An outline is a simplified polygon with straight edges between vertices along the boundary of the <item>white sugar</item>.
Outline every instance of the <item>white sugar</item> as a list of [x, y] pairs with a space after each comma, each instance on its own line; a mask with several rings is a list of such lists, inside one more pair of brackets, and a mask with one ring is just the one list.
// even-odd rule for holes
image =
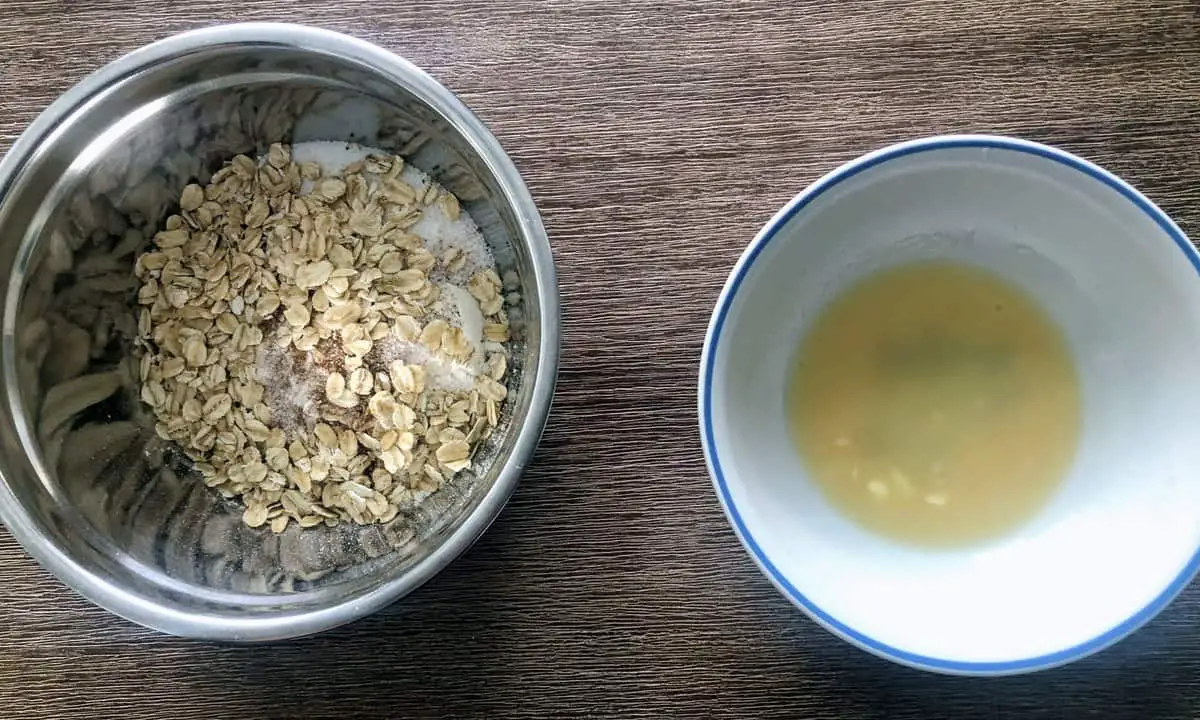
[[[409, 231], [424, 239], [427, 249], [441, 259], [450, 248], [457, 248], [465, 260], [463, 267], [453, 273], [448, 273], [446, 279], [463, 286], [477, 272], [488, 269], [495, 269], [494, 258], [475, 222], [465, 211], [461, 211], [457, 219], [451, 220], [439, 204], [435, 203], [425, 208], [421, 218]], [[431, 179], [422, 172], [407, 165], [402, 176], [408, 183], [420, 188], [428, 187]]]
[[292, 160], [297, 163], [316, 162], [320, 167], [323, 176], [340, 176], [349, 165], [362, 160], [373, 154], [386, 155], [387, 153], [351, 143], [328, 141], [313, 141], [292, 145]]
[[432, 388], [455, 391], [469, 391], [474, 387], [479, 368], [477, 363], [463, 364], [432, 353], [423, 345], [418, 342], [409, 342], [390, 335], [376, 344], [382, 360], [389, 363], [396, 360], [409, 364], [422, 365], [425, 369], [427, 385]]
[[399, 360], [406, 363], [425, 365], [427, 380], [431, 387], [449, 390], [470, 390], [485, 361], [482, 339], [483, 316], [477, 302], [464, 288], [449, 282], [438, 283], [441, 293], [439, 300], [430, 308], [429, 317], [444, 319], [450, 324], [460, 328], [473, 348], [471, 359], [467, 362], [458, 362], [430, 353], [424, 345], [391, 337], [382, 340], [379, 345], [381, 356], [385, 361]]

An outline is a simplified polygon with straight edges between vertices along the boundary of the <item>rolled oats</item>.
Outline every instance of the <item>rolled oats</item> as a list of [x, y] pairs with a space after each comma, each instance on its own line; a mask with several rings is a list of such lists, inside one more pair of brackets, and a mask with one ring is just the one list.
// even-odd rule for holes
[[[509, 295], [516, 292], [516, 278], [504, 285], [491, 267], [476, 267], [461, 247], [427, 246], [419, 223], [428, 218], [455, 224], [463, 217], [458, 198], [428, 180], [412, 181], [402, 158], [375, 154], [326, 177], [317, 163], [293, 161], [293, 149], [276, 143], [263, 158], [235, 157], [204, 186], [188, 184], [179, 197], [180, 214], [169, 217], [150, 248], [136, 259], [140, 398], [155, 414], [157, 434], [180, 445], [210, 488], [245, 503], [244, 523], [282, 533], [293, 521], [301, 528], [346, 521], [358, 523], [386, 522], [458, 473], [469, 470], [478, 447], [496, 428], [506, 389]], [[87, 375], [50, 391], [42, 416], [44, 433], [56, 432], [75, 409], [74, 396], [92, 404], [117, 388], [117, 377]], [[453, 277], [480, 306], [473, 336], [441, 314], [443, 285]], [[98, 275], [96, 282], [120, 285], [125, 280]], [[90, 348], [94, 338], [84, 332], [77, 343]]]

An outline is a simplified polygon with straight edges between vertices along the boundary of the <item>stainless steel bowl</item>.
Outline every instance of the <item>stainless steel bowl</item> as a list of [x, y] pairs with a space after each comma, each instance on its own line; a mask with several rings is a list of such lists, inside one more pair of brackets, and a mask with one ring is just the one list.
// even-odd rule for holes
[[[263, 641], [312, 633], [365, 616], [417, 588], [468, 547], [497, 516], [532, 454], [548, 414], [558, 362], [559, 314], [555, 272], [545, 232], [525, 185], [491, 133], [447, 90], [413, 65], [379, 48], [332, 32], [290, 25], [244, 23], [182, 34], [133, 52], [92, 75], [55, 102], [18, 140], [0, 166], [0, 272], [10, 280], [3, 301], [2, 395], [0, 405], [0, 518], [31, 555], [81, 595], [130, 620], [173, 634], [218, 640]], [[138, 402], [127, 339], [134, 331], [132, 263], [135, 253], [163, 220], [188, 180], [202, 181], [236, 153], [263, 153], [270, 143], [317, 139], [354, 141], [399, 152], [456, 194], [480, 226], [503, 272], [514, 272], [523, 302], [512, 311], [514, 379], [501, 424], [478, 474], [457, 479], [388, 525], [291, 528], [279, 536], [240, 523], [241, 508], [203, 487], [173, 449], [157, 438]]]

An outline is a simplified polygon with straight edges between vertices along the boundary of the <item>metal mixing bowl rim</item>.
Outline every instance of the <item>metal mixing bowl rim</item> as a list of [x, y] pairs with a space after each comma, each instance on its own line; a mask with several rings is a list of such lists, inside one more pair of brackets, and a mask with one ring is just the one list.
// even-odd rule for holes
[[[175, 35], [133, 51], [103, 67], [60, 96], [23, 132], [0, 163], [0, 208], [10, 185], [30, 159], [61, 124], [107, 88], [138, 71], [202, 48], [248, 44], [269, 45], [322, 52], [364, 65], [417, 96], [463, 135], [498, 180], [506, 202], [512, 207], [530, 257], [538, 297], [540, 341], [528, 415], [518, 425], [516, 441], [496, 481], [464, 521], [437, 548], [411, 568], [363, 594], [320, 609], [284, 610], [273, 616], [245, 618], [175, 610], [148, 600], [88, 571], [42, 536], [0, 471], [0, 519], [30, 555], [71, 588], [94, 603], [133, 622], [174, 635], [220, 641], [268, 641], [311, 634], [356, 620], [384, 607], [419, 587], [462, 553], [487, 529], [506, 503], [533, 454], [549, 414], [558, 365], [560, 334], [560, 310], [554, 263], [546, 233], [532, 199], [517, 170], [489, 130], [454, 94], [413, 64], [373, 44], [331, 31], [299, 25], [276, 23], [245, 23], [215, 26]], [[5, 344], [12, 349], [11, 327], [6, 328]]]

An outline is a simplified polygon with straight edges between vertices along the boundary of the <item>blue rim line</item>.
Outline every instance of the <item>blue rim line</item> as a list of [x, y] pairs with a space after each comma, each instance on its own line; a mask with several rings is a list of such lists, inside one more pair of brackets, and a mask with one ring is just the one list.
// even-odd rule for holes
[[994, 675], [1028, 672], [1064, 664], [1104, 649], [1132, 633], [1160, 612], [1185, 588], [1200, 569], [1200, 548], [1179, 574], [1150, 603], [1118, 625], [1096, 637], [1074, 647], [1028, 659], [997, 662], [962, 662], [915, 654], [881, 643], [847, 626], [804, 596], [770, 561], [747, 528], [731, 496], [717, 453], [712, 420], [712, 385], [717, 347], [726, 318], [739, 288], [753, 264], [778, 231], [822, 193], [871, 168], [902, 157], [928, 151], [961, 148], [993, 148], [1025, 153], [1048, 159], [1078, 171], [1106, 185], [1139, 208], [1169, 236], [1200, 274], [1200, 256], [1183, 233], [1162, 210], [1130, 185], [1100, 167], [1064, 151], [1027, 141], [991, 136], [951, 136], [910, 142], [888, 147], [847, 164], [815, 182], [771, 220], [739, 260], [719, 299], [704, 347], [705, 356], [700, 394], [702, 439], [714, 484], [727, 514], [743, 544], [767, 576], [791, 601], [828, 629], [861, 648], [888, 659], [917, 668], [953, 674]]

